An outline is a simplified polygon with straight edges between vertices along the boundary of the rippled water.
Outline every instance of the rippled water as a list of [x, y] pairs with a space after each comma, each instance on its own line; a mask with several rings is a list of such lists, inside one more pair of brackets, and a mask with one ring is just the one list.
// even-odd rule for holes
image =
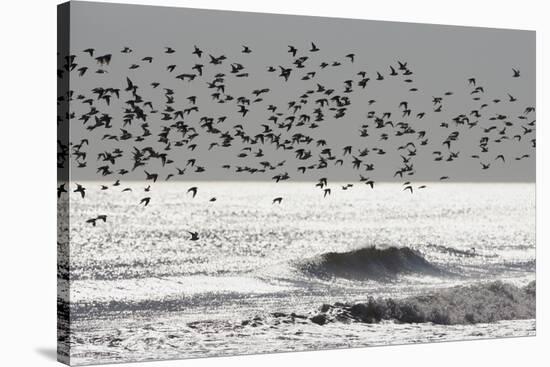
[[[319, 326], [305, 319], [290, 323], [269, 319], [273, 312], [284, 312], [308, 315], [324, 303], [364, 301], [369, 295], [399, 298], [453, 286], [495, 280], [523, 285], [535, 278], [535, 184], [430, 184], [411, 195], [398, 184], [380, 184], [373, 190], [359, 185], [345, 191], [333, 183], [331, 196], [323, 199], [323, 192], [310, 183], [206, 182], [155, 184], [150, 193], [143, 192], [144, 184], [135, 182], [100, 191], [100, 183], [87, 183], [87, 198], [71, 193], [71, 235], [70, 291], [73, 326], [71, 338], [72, 363], [112, 362], [346, 347], [509, 336], [534, 335], [535, 320], [512, 320], [486, 324], [461, 325], [403, 324], [384, 322], [377, 324], [341, 323]], [[391, 246], [412, 248], [430, 263], [445, 271], [446, 276], [414, 273], [397, 274], [391, 279], [348, 279], [340, 277], [320, 277], [301, 271], [301, 266], [329, 252], [347, 252], [373, 245], [383, 249]], [[99, 214], [107, 214], [107, 223], [98, 221], [96, 228], [84, 221]], [[148, 207], [137, 205], [144, 196], [153, 197]], [[200, 188], [195, 199], [186, 191], [192, 186]], [[188, 231], [198, 231], [200, 239], [192, 242]], [[274, 197], [284, 197], [281, 205], [271, 203]], [[256, 318], [263, 320], [253, 325], [242, 322]], [[130, 186], [132, 192], [120, 192]]]

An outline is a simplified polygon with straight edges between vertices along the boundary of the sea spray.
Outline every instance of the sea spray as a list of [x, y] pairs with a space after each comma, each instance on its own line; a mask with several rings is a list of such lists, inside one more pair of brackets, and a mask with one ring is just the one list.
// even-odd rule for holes
[[413, 296], [401, 299], [368, 297], [367, 302], [352, 304], [337, 303], [332, 305], [323, 305], [318, 312], [309, 319], [313, 322], [321, 325], [330, 322], [340, 322], [354, 321], [366, 323], [377, 323], [383, 320], [391, 320], [403, 323], [430, 323], [448, 325], [461, 324], [490, 323], [502, 320], [534, 319], [536, 315], [536, 284], [534, 280], [525, 287], [519, 287], [499, 281], [494, 282], [454, 287], [423, 295]]

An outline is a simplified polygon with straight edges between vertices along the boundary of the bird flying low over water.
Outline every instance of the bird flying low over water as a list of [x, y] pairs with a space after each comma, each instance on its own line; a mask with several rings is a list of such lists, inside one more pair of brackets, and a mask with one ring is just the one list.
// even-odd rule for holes
[[80, 193], [82, 198], [86, 197], [85, 196], [86, 188], [79, 184], [77, 184], [77, 188], [72, 192], [79, 193]]
[[91, 218], [87, 220], [86, 223], [89, 223], [92, 224], [95, 228], [96, 224], [97, 218]]
[[190, 240], [192, 241], [196, 241], [199, 240], [199, 236], [198, 232], [194, 232], [188, 231], [188, 232], [191, 236]]
[[98, 220], [102, 220], [105, 223], [107, 220], [107, 215], [99, 215], [94, 218], [89, 218], [91, 219], [86, 220], [86, 223], [92, 224], [93, 227], [96, 227], [96, 224]]
[[67, 191], [65, 187], [65, 184], [61, 184], [61, 185], [57, 187], [57, 196], [59, 199], [62, 193], [67, 193]]
[[197, 195], [198, 188], [196, 187], [192, 187], [187, 190], [187, 193], [191, 193], [193, 198]]

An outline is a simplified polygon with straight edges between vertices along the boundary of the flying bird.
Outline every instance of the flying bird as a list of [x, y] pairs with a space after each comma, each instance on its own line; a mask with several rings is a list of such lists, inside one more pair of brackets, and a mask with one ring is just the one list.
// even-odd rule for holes
[[77, 185], [77, 188], [72, 192], [79, 193], [80, 193], [82, 198], [86, 197], [85, 196], [85, 194], [86, 188], [79, 184], [75, 184]]
[[187, 231], [191, 236], [190, 240], [192, 241], [196, 241], [200, 239], [199, 238], [198, 232], [195, 232]]
[[197, 187], [192, 187], [187, 190], [187, 193], [191, 193], [193, 198], [196, 196], [198, 189]]
[[67, 191], [65, 187], [65, 184], [61, 184], [61, 185], [57, 187], [57, 196], [59, 199], [62, 193], [67, 193]]

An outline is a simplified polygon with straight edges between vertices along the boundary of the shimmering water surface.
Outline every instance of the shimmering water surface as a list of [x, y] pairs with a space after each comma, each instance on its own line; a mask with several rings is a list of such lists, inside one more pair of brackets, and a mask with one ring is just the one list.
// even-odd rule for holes
[[[433, 292], [446, 288], [496, 280], [522, 286], [535, 279], [535, 184], [432, 184], [411, 194], [398, 184], [378, 184], [374, 190], [358, 184], [346, 191], [333, 183], [332, 195], [326, 198], [311, 183], [207, 182], [186, 182], [155, 184], [150, 193], [145, 193], [143, 183], [126, 183], [101, 192], [99, 182], [89, 183], [86, 198], [71, 192], [70, 297], [73, 322], [71, 340], [72, 363], [85, 364], [100, 359], [105, 362], [174, 358], [378, 345], [509, 336], [535, 335], [535, 320], [511, 320], [469, 325], [402, 324], [389, 321], [374, 324], [354, 323], [333, 323], [321, 326], [304, 319], [284, 323], [269, 316], [281, 312], [310, 316], [324, 303], [365, 301], [368, 296], [400, 298]], [[380, 249], [395, 247], [411, 249], [442, 273], [432, 274], [412, 271], [398, 272], [383, 279], [370, 276], [323, 276], [302, 270], [310, 264], [316, 264], [329, 252], [348, 253], [352, 260], [356, 250], [374, 245]], [[106, 213], [108, 222], [91, 226], [85, 220]], [[144, 196], [152, 197], [150, 206], [137, 205]], [[186, 191], [193, 186], [200, 188], [195, 199]], [[188, 231], [198, 231], [200, 239], [192, 242]], [[271, 203], [274, 197], [284, 197], [281, 205]], [[132, 192], [120, 192], [130, 186]]]

